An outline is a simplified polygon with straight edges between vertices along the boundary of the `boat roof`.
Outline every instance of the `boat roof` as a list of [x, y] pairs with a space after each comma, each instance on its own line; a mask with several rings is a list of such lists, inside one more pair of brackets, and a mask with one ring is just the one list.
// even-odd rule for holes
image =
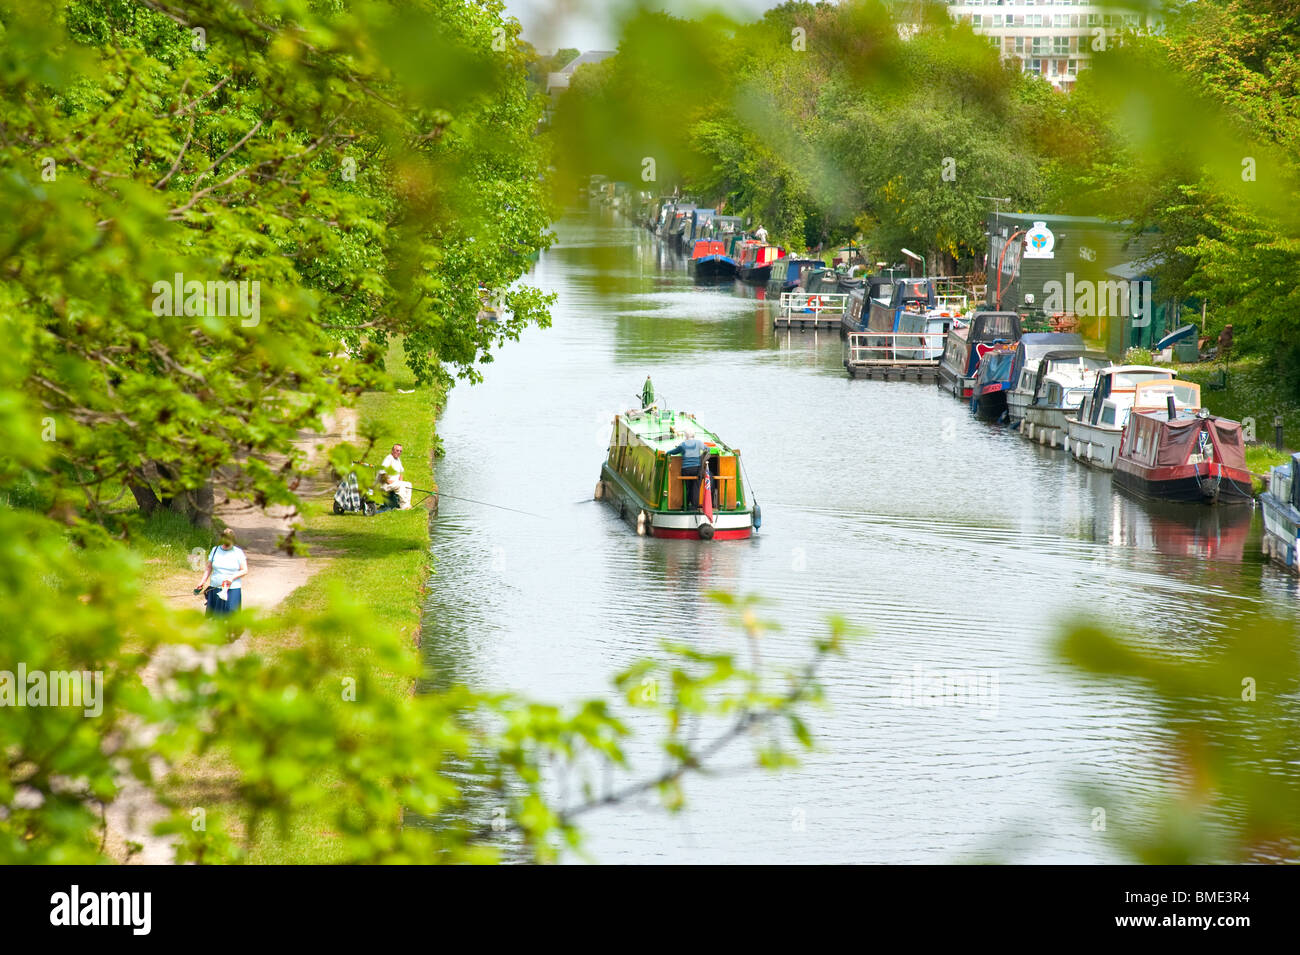
[[1049, 364], [1054, 361], [1061, 361], [1069, 359], [1089, 358], [1107, 362], [1111, 361], [1109, 355], [1101, 351], [1091, 350], [1086, 348], [1052, 350], [1043, 354], [1040, 361]]
[[714, 433], [699, 423], [693, 413], [656, 408], [649, 411], [636, 411], [618, 415], [619, 419], [645, 444], [655, 450], [667, 452], [683, 442], [685, 430], [693, 431], [696, 438], [708, 445], [724, 451], [732, 450]]
[[1073, 345], [1080, 349], [1085, 347], [1082, 336], [1076, 333], [1050, 333], [1028, 333], [1021, 336], [1015, 345], [1016, 355], [1012, 375], [1013, 379], [1018, 379], [1023, 368], [1031, 362], [1040, 362], [1043, 357], [1053, 351]]
[[1018, 348], [1034, 357], [1038, 357], [1044, 355], [1054, 348], [1061, 349], [1073, 345], [1081, 348], [1085, 347], [1082, 336], [1077, 333], [1064, 333], [1058, 332], [1038, 333], [1023, 333], [1017, 344]]
[[1147, 407], [1142, 401], [1155, 401], [1157, 407], [1165, 405], [1167, 396], [1174, 395], [1177, 407], [1200, 408], [1201, 390], [1199, 383], [1185, 380], [1169, 379], [1156, 379], [1137, 383], [1134, 390], [1134, 406]]
[[1135, 372], [1153, 372], [1165, 374], [1172, 378], [1176, 377], [1177, 373], [1174, 369], [1153, 366], [1131, 365], [1116, 365], [1103, 369], [1098, 374], [1107, 375], [1123, 374]]

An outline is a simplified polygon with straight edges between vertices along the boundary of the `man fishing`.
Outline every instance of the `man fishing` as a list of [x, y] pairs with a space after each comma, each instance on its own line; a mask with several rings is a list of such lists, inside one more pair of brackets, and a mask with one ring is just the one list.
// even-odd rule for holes
[[397, 493], [400, 509], [407, 509], [411, 508], [412, 484], [404, 479], [404, 467], [401, 461], [401, 457], [403, 449], [400, 444], [395, 444], [388, 455], [382, 461], [377, 478], [381, 489], [386, 492]]

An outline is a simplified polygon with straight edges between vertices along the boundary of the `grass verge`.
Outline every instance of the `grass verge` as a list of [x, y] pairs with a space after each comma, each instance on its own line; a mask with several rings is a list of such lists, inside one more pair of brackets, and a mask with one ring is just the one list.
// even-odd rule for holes
[[1289, 448], [1300, 448], [1300, 402], [1286, 391], [1270, 360], [1260, 357], [1252, 357], [1230, 362], [1227, 367], [1226, 388], [1214, 388], [1224, 366], [1212, 362], [1175, 365], [1179, 377], [1198, 383], [1202, 386], [1202, 402], [1214, 414], [1246, 423], [1253, 420], [1256, 436], [1261, 445], [1271, 447], [1274, 439], [1274, 417], [1279, 414], [1283, 417], [1284, 443]]
[[[432, 569], [428, 510], [424, 505], [369, 517], [332, 514], [332, 486], [319, 497], [301, 501], [302, 528], [298, 536], [312, 555], [328, 562], [272, 612], [268, 627], [254, 635], [248, 652], [268, 661], [304, 643], [298, 621], [325, 610], [329, 592], [339, 585], [362, 597], [370, 619], [411, 641], [413, 654], [421, 617], [422, 597]], [[389, 351], [389, 365], [396, 378], [394, 391], [365, 393], [357, 402], [358, 434], [375, 436], [374, 450], [368, 457], [375, 464], [393, 443], [403, 443], [407, 479], [417, 488], [433, 488], [435, 450], [440, 446], [434, 425], [446, 397], [441, 387], [415, 388], [396, 345]], [[284, 831], [269, 820], [249, 837], [247, 862], [258, 864], [326, 864], [341, 860], [340, 841], [332, 822], [340, 808], [337, 804], [294, 815]], [[225, 753], [213, 752], [177, 766], [168, 793], [182, 804], [206, 804], [225, 814], [238, 814], [235, 796], [239, 780], [232, 760]], [[340, 643], [351, 674], [365, 668], [381, 693], [404, 697], [413, 691], [409, 677], [384, 668], [361, 639], [350, 640], [345, 633]], [[247, 835], [229, 815], [235, 837]], [[328, 788], [331, 779], [318, 780]]]
[[[420, 624], [422, 597], [431, 569], [428, 509], [422, 506], [406, 511], [390, 511], [368, 518], [357, 515], [334, 516], [330, 498], [305, 503], [302, 537], [314, 555], [329, 557], [329, 563], [305, 586], [291, 594], [275, 611], [272, 631], [259, 636], [249, 651], [266, 658], [301, 644], [295, 621], [326, 610], [326, 596], [335, 583], [363, 596], [371, 619], [415, 642]], [[445, 397], [440, 389], [420, 388], [408, 394], [389, 392], [364, 394], [358, 402], [359, 434], [377, 433], [377, 450], [402, 442], [407, 479], [416, 487], [433, 488], [433, 452], [437, 441], [434, 424]], [[306, 864], [336, 862], [336, 835], [332, 830], [328, 812], [295, 815], [284, 833], [269, 824], [252, 838], [248, 862], [263, 864]], [[344, 651], [356, 668], [367, 667], [383, 692], [403, 696], [411, 693], [410, 678], [382, 670], [370, 657], [370, 648], [344, 639]]]

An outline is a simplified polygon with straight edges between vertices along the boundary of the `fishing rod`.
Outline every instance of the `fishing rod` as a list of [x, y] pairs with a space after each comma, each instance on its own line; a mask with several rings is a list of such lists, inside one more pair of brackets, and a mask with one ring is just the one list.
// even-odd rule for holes
[[[455, 496], [444, 492], [439, 491], [437, 492], [425, 492], [428, 494], [435, 494], [440, 498], [445, 497], [454, 500], [481, 505], [545, 520], [544, 516], [530, 512], [478, 500]], [[412, 488], [414, 490], [425, 490]]]

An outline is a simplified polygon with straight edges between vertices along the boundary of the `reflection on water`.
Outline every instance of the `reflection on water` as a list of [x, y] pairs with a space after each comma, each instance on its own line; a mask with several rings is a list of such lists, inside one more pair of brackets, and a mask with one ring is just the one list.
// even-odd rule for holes
[[[1164, 762], [1146, 698], [1133, 690], [1079, 683], [1054, 661], [1051, 644], [1060, 621], [1085, 612], [1140, 631], [1143, 640], [1191, 651], [1213, 644], [1244, 612], [1266, 605], [1291, 614], [1296, 585], [1259, 557], [1259, 521], [1252, 509], [1158, 508], [1115, 494], [1109, 476], [970, 416], [964, 405], [930, 385], [848, 380], [837, 335], [774, 332], [770, 304], [738, 284], [695, 287], [685, 265], [642, 230], [599, 213], [582, 213], [559, 223], [560, 244], [543, 254], [531, 281], [559, 293], [552, 330], [529, 332], [486, 367], [484, 383], [454, 388], [440, 429], [448, 452], [437, 475], [444, 492], [530, 512], [531, 516], [445, 499], [433, 526], [438, 571], [427, 607], [423, 645], [436, 682], [462, 681], [561, 702], [609, 692], [609, 676], [669, 636], [711, 647], [735, 645], [736, 637], [704, 593], [716, 589], [765, 595], [785, 629], [764, 639], [769, 659], [795, 661], [832, 611], [870, 628], [873, 636], [823, 673], [831, 708], [812, 717], [822, 749], [794, 773], [729, 772], [688, 784], [689, 811], [671, 818], [644, 806], [614, 808], [585, 817], [591, 853], [602, 862], [799, 862], [1102, 861], [1112, 859], [1074, 785], [1088, 779], [1140, 798]], [[763, 529], [753, 540], [707, 544], [639, 538], [592, 496], [613, 414], [630, 406], [648, 372], [665, 403], [694, 413], [744, 453], [751, 486], [763, 508]], [[996, 689], [996, 699], [935, 706], [905, 705], [896, 688], [936, 674], [966, 675]], [[630, 748], [647, 775], [659, 765], [650, 739]], [[741, 750], [725, 764], [734, 770], [747, 761]]]

